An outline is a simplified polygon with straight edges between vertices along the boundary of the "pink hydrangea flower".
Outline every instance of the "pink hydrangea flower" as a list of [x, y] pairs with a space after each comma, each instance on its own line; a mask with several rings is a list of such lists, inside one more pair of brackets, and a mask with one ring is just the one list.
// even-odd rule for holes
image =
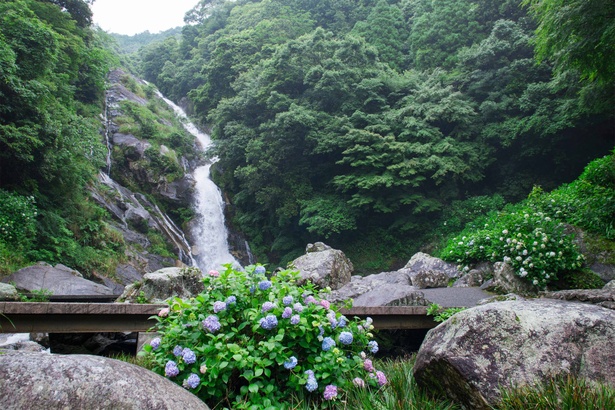
[[373, 372], [374, 370], [374, 368], [371, 360], [370, 359], [366, 359], [363, 366], [365, 370], [369, 372]]
[[330, 307], [330, 302], [327, 300], [320, 300], [319, 304], [325, 308], [325, 309], [329, 309]]
[[357, 377], [353, 379], [353, 384], [358, 387], [362, 388], [365, 387], [365, 381], [362, 379], [358, 377]]
[[325, 388], [324, 395], [324, 399], [327, 400], [332, 400], [336, 398], [338, 393], [337, 388], [337, 386], [333, 385], [327, 385]]
[[216, 270], [210, 270], [209, 272], [209, 276], [214, 277], [219, 277], [220, 273]]
[[376, 373], [376, 377], [379, 385], [382, 386], [384, 386], [388, 382], [386, 377], [384, 373], [381, 371], [377, 371]]
[[170, 309], [168, 308], [163, 308], [158, 312], [158, 316], [161, 317], [167, 317], [170, 311]]

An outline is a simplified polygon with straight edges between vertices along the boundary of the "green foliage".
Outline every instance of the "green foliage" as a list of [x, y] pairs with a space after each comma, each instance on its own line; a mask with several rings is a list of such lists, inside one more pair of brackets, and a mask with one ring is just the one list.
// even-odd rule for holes
[[443, 322], [447, 320], [454, 315], [466, 309], [462, 307], [456, 308], [445, 308], [435, 303], [433, 303], [428, 306], [427, 311], [427, 315], [433, 316], [433, 320], [436, 322]]
[[53, 292], [48, 289], [41, 288], [43, 289], [35, 289], [31, 291], [29, 295], [23, 294], [19, 294], [19, 297], [22, 302], [49, 302], [49, 298], [53, 295]]
[[224, 272], [211, 271], [204, 277], [205, 291], [191, 300], [174, 299], [170, 301], [170, 307], [159, 312], [157, 330], [162, 336], [145, 347], [148, 356], [153, 356], [153, 370], [188, 388], [213, 407], [222, 406], [236, 409], [261, 408], [279, 408], [290, 401], [297, 395], [302, 395], [312, 405], [324, 404], [321, 394], [337, 386], [337, 398], [330, 398], [334, 402], [353, 386], [353, 378], [360, 378], [364, 384], [375, 388], [387, 384], [384, 373], [377, 372], [365, 352], [377, 353], [377, 343], [372, 340], [371, 321], [348, 320], [339, 313], [339, 308], [320, 298], [313, 284], [297, 285], [298, 272], [283, 270], [268, 279], [263, 266], [247, 266], [245, 272], [235, 271], [228, 264]]
[[556, 69], [561, 72], [570, 69], [578, 69], [583, 77], [591, 81], [595, 80], [604, 84], [612, 86], [615, 75], [615, 63], [612, 57], [615, 53], [615, 5], [611, 2], [604, 2], [597, 0], [524, 0], [523, 4], [529, 8], [530, 13], [537, 17], [539, 24], [536, 33], [536, 51], [539, 59], [553, 59], [556, 64]]
[[494, 410], [532, 409], [551, 410], [567, 409], [574, 410], [599, 410], [613, 408], [615, 404], [615, 389], [611, 386], [606, 384], [590, 382], [583, 379], [570, 376], [562, 376], [537, 384], [501, 390], [501, 402], [494, 406]]
[[26, 197], [0, 189], [0, 240], [6, 248], [21, 249], [29, 249], [35, 239], [36, 231], [36, 226], [37, 210], [34, 197]]

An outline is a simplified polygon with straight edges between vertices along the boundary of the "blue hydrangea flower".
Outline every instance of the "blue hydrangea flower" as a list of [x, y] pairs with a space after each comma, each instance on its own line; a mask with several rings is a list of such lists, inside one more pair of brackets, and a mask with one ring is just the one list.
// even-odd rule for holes
[[262, 312], [266, 312], [275, 308], [275, 305], [271, 302], [264, 302], [262, 306]]
[[291, 305], [293, 302], [293, 297], [289, 295], [290, 296], [285, 296], [282, 300], [284, 305], [287, 306]]
[[264, 266], [257, 266], [254, 271], [254, 274], [265, 274], [266, 270]]
[[234, 304], [235, 304], [237, 299], [236, 296], [232, 296], [234, 295], [227, 297], [226, 303], [227, 305]]
[[157, 350], [159, 347], [161, 343], [161, 338], [157, 337], [150, 341], [150, 346], [151, 346], [153, 350]]
[[317, 380], [313, 377], [309, 377], [306, 384], [306, 391], [307, 389], [310, 393], [311, 392], [315, 391], [318, 387], [318, 385]]
[[226, 309], [227, 306], [225, 302], [219, 301], [215, 301], [213, 307], [214, 313], [217, 313]]
[[282, 318], [287, 319], [291, 317], [292, 315], [292, 308], [288, 307], [286, 307], [283, 312], [282, 314]]
[[210, 332], [213, 333], [217, 332], [221, 327], [218, 317], [214, 315], [210, 315], [204, 320], [202, 322], [203, 327]]
[[342, 315], [338, 321], [338, 327], [343, 328], [347, 325], [347, 319], [346, 317]]
[[165, 366], [165, 375], [168, 377], [174, 377], [178, 375], [179, 374], [179, 370], [175, 361], [168, 361]]
[[372, 353], [374, 354], [378, 352], [379, 348], [378, 344], [377, 342], [372, 340], [368, 344], [368, 350]]
[[180, 346], [178, 345], [174, 347], [173, 352], [173, 354], [176, 358], [177, 357], [181, 356], [183, 352], [183, 348]]
[[322, 343], [322, 350], [324, 351], [328, 351], [337, 344], [335, 342], [331, 337], [325, 337]]
[[197, 387], [200, 383], [200, 379], [198, 375], [193, 373], [191, 373], [188, 378], [184, 381], [184, 387], [193, 389]]
[[300, 313], [304, 310], [304, 306], [300, 303], [298, 302], [293, 305], [293, 309], [298, 313]]
[[188, 348], [184, 348], [182, 354], [183, 359], [186, 364], [192, 364], [196, 362], [196, 356], [194, 352], [190, 349]]
[[344, 331], [346, 332], [340, 332], [339, 339], [340, 343], [347, 345], [351, 344], [353, 341], [353, 337], [352, 333]]
[[330, 323], [332, 329], [334, 329], [337, 327], [338, 323], [336, 319], [336, 315], [335, 312], [331, 311], [326, 316]]
[[255, 285], [253, 285], [249, 288], [251, 289], [249, 290], [252, 295], [254, 293], [256, 288]]
[[267, 280], [266, 280], [259, 282], [258, 286], [260, 290], [264, 291], [265, 290], [269, 289], [272, 285], [272, 282]]
[[300, 320], [300, 316], [298, 315], [293, 315], [290, 320], [290, 322], [292, 325], [296, 325], [299, 324]]
[[264, 318], [260, 318], [260, 326], [266, 330], [270, 330], [274, 328], [278, 325], [277, 317], [274, 315], [268, 315]]
[[319, 335], [317, 336], [322, 337], [324, 334], [324, 327], [321, 325], [318, 326], [319, 331]]
[[284, 367], [289, 370], [295, 368], [298, 363], [298, 361], [296, 357], [295, 356], [291, 356], [288, 361], [284, 362]]

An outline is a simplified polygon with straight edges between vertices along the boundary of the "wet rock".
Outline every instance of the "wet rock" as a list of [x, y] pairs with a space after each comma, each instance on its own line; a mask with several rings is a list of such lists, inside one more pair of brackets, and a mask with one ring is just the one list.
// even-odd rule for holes
[[321, 242], [307, 245], [306, 254], [294, 260], [290, 265], [299, 270], [302, 280], [309, 280], [322, 288], [329, 287], [334, 290], [338, 289], [349, 282], [354, 268], [351, 262], [341, 250], [335, 250]]
[[499, 401], [501, 387], [522, 386], [542, 382], [552, 377], [569, 375], [587, 380], [615, 385], [615, 352], [612, 343], [615, 338], [615, 311], [597, 306], [554, 300], [534, 300], [491, 303], [462, 311], [429, 332], [419, 351], [414, 369], [414, 376], [419, 386], [433, 393], [443, 393], [470, 409], [489, 409]]
[[19, 300], [19, 295], [16, 288], [13, 286], [9, 284], [5, 283], [0, 283], [0, 301], [15, 301]]
[[545, 292], [541, 293], [542, 297], [552, 299], [566, 300], [593, 304], [612, 309], [615, 309], [615, 289], [606, 287], [602, 289], [580, 289]]
[[161, 303], [172, 297], [188, 298], [196, 296], [204, 290], [201, 271], [195, 268], [182, 268], [172, 267], [145, 274], [141, 282], [126, 287], [125, 291], [117, 301], [136, 303], [146, 300], [150, 303]]
[[185, 389], [165, 378], [141, 367], [117, 360], [102, 357], [86, 355], [58, 355], [43, 353], [10, 352], [0, 356], [0, 408], [7, 409], [114, 409], [172, 410], [177, 409], [194, 410], [209, 409], [202, 401]]
[[449, 279], [459, 277], [461, 273], [457, 268], [457, 265], [449, 262], [446, 262], [441, 259], [434, 257], [422, 252], [419, 252], [412, 256], [408, 263], [404, 266], [403, 270], [408, 272], [412, 277], [422, 271], [438, 271], [444, 273]]
[[450, 279], [448, 275], [444, 272], [439, 270], [429, 269], [422, 269], [417, 272], [411, 275], [412, 285], [420, 289], [431, 288], [447, 287]]

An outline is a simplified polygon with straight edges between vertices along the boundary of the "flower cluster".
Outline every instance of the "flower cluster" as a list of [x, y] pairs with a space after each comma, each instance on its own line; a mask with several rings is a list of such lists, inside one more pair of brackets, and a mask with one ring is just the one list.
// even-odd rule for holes
[[356, 385], [380, 387], [386, 378], [377, 371], [367, 355], [378, 351], [378, 345], [373, 339], [371, 318], [364, 321], [350, 320], [339, 313], [339, 307], [325, 299], [312, 283], [296, 286], [299, 274], [291, 270], [277, 272], [269, 278], [262, 266], [249, 266], [242, 273], [227, 265], [226, 270], [214, 275], [204, 275], [205, 292], [189, 300], [176, 299], [170, 302], [168, 315], [157, 317], [160, 340], [153, 340], [145, 349], [152, 355], [153, 369], [208, 400], [225, 401], [237, 408], [262, 407], [286, 407], [283, 403], [303, 388], [322, 401], [338, 400], [341, 392]]

